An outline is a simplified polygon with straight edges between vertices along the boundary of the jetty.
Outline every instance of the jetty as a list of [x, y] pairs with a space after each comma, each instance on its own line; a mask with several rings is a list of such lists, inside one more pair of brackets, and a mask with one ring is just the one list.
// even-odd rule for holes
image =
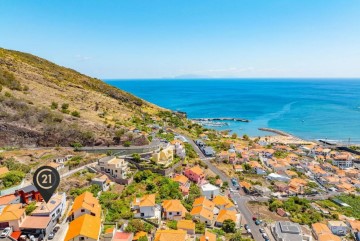
[[225, 117], [220, 117], [216, 118], [193, 118], [190, 120], [197, 121], [227, 121], [244, 122], [250, 122], [250, 120], [242, 118]]
[[274, 129], [268, 128], [257, 128], [262, 131], [271, 132], [282, 136], [286, 136], [288, 137], [292, 136], [292, 135], [282, 131]]

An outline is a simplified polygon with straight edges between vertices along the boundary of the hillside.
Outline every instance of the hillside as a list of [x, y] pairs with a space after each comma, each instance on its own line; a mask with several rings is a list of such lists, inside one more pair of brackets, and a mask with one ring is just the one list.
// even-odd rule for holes
[[68, 68], [62, 67], [43, 59], [30, 54], [0, 48], [0, 146], [68, 146], [77, 143], [84, 145], [106, 145], [121, 144], [120, 140], [129, 140], [137, 144], [143, 144], [144, 138], [137, 141], [130, 137], [122, 137], [131, 127], [135, 127], [139, 120], [146, 119], [152, 119], [161, 109], [126, 92], [111, 86], [98, 79], [89, 77]]

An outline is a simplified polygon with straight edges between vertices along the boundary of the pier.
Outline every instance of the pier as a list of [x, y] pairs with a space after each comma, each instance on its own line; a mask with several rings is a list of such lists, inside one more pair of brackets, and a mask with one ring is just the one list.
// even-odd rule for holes
[[228, 121], [245, 122], [249, 122], [251, 121], [246, 119], [240, 118], [224, 117], [220, 117], [218, 118], [193, 118], [190, 120], [199, 121]]
[[274, 129], [268, 128], [257, 128], [262, 131], [271, 132], [282, 136], [286, 136], [288, 137], [292, 136], [292, 135], [282, 131]]

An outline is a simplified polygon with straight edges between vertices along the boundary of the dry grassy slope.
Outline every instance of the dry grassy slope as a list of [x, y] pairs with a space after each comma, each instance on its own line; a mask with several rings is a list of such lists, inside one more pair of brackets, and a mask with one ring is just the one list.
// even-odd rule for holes
[[[29, 90], [11, 90], [3, 86], [3, 93], [8, 91], [16, 98], [30, 103], [37, 108], [49, 108], [52, 102], [58, 103], [60, 108], [63, 103], [68, 103], [70, 111], [76, 110], [80, 112], [81, 118], [75, 118], [70, 115], [62, 114], [59, 110], [53, 111], [64, 116], [64, 122], [79, 124], [81, 127], [95, 131], [98, 138], [111, 138], [111, 130], [105, 130], [108, 124], [125, 123], [133, 116], [139, 115], [140, 111], [152, 114], [157, 113], [160, 108], [142, 100], [126, 92], [108, 85], [100, 80], [86, 76], [68, 68], [62, 67], [41, 58], [29, 54], [16, 51], [7, 50], [0, 48], [0, 71], [12, 73], [17, 81], [19, 81], [22, 87], [27, 86]], [[36, 127], [30, 127], [23, 123], [7, 123], [34, 131], [41, 131], [41, 125]], [[102, 113], [106, 113], [105, 118], [98, 116]], [[11, 112], [8, 107], [6, 111]]]

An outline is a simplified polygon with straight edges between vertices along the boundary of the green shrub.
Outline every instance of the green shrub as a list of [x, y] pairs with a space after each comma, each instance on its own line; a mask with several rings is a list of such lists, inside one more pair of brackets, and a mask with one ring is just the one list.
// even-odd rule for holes
[[71, 114], [73, 116], [79, 118], [80, 116], [80, 112], [76, 111], [72, 111]]
[[129, 141], [125, 141], [127, 142], [124, 142], [123, 146], [126, 147], [130, 147], [131, 146], [131, 142]]
[[50, 109], [54, 109], [53, 110], [58, 108], [58, 103], [54, 102], [52, 102], [50, 107], [52, 108]]
[[6, 188], [7, 188], [20, 184], [23, 179], [25, 176], [25, 174], [23, 172], [19, 171], [11, 171], [5, 174], [0, 178], [2, 182], [3, 187]]
[[29, 215], [37, 208], [36, 203], [37, 202], [32, 202], [28, 205], [27, 205], [25, 209], [26, 215]]
[[20, 82], [15, 78], [14, 74], [8, 71], [1, 69], [0, 70], [0, 84], [8, 87], [9, 89], [14, 90], [22, 90]]

